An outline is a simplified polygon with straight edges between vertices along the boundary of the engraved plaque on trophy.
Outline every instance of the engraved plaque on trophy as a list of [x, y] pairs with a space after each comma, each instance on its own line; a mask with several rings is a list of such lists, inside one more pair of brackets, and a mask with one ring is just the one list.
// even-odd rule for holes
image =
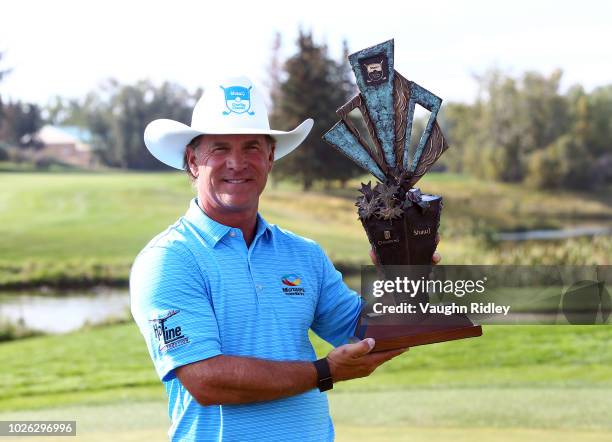
[[[436, 119], [442, 100], [416, 83], [408, 80], [394, 70], [394, 42], [390, 40], [350, 55], [349, 59], [360, 93], [336, 111], [341, 120], [324, 135], [324, 140], [376, 177], [379, 182], [373, 186], [369, 183], [362, 185], [357, 203], [359, 217], [375, 254], [380, 272], [388, 280], [407, 270], [395, 266], [413, 266], [409, 272], [415, 278], [426, 276], [434, 253], [442, 206], [442, 196], [424, 194], [414, 186], [449, 146]], [[375, 351], [420, 345], [482, 335], [481, 327], [473, 324], [465, 315], [448, 316], [432, 314], [410, 315], [400, 320], [396, 315], [375, 315], [365, 309], [355, 333], [358, 338], [374, 337], [376, 341]], [[411, 143], [416, 104], [431, 112], [417, 143]], [[413, 298], [414, 303], [425, 298], [426, 292]], [[361, 133], [356, 123], [362, 119]]]

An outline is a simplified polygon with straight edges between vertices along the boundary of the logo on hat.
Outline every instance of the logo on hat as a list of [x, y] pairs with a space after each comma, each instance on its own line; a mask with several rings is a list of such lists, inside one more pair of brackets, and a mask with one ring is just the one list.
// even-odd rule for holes
[[255, 111], [250, 111], [251, 104], [250, 93], [252, 86], [247, 87], [239, 86], [226, 87], [220, 86], [223, 90], [225, 95], [225, 102], [227, 111], [222, 111], [223, 115], [228, 115], [231, 113], [241, 114], [246, 113], [249, 115], [254, 115]]

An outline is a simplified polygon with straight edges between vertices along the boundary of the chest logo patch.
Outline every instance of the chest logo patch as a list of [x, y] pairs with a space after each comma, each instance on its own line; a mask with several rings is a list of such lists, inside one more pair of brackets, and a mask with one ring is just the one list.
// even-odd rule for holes
[[292, 273], [290, 274], [286, 274], [281, 277], [282, 286], [282, 290], [285, 295], [290, 296], [303, 296], [305, 293], [305, 289], [301, 286], [302, 282], [302, 278], [296, 274]]

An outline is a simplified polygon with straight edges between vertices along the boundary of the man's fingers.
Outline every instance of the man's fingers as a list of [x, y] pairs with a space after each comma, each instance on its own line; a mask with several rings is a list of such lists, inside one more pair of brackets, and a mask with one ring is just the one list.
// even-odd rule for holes
[[435, 252], [432, 257], [432, 263], [434, 264], [438, 264], [441, 260], [442, 259], [441, 255], [437, 252]]
[[[434, 265], [438, 264], [441, 260], [442, 258], [440, 254], [436, 251], [435, 251], [432, 257], [432, 262]], [[440, 241], [440, 237], [439, 233], [437, 233], [435, 238], [435, 242], [436, 246], [438, 245]]]
[[371, 248], [369, 252], [369, 255], [373, 264], [375, 265], [379, 264], [378, 263], [375, 252], [373, 248]]
[[408, 346], [405, 348], [397, 349], [385, 351], [374, 353], [374, 355], [379, 356], [384, 360], [389, 360], [409, 350]]
[[369, 353], [375, 347], [375, 342], [373, 338], [367, 338], [359, 342], [352, 344], [345, 344], [346, 349], [346, 353], [353, 358], [357, 358], [365, 355]]
[[406, 351], [408, 348], [372, 353], [370, 353], [374, 347], [375, 341], [371, 338], [367, 338], [354, 344], [347, 344], [337, 348], [330, 353], [327, 358], [330, 365], [332, 376], [335, 382], [367, 376], [371, 374], [380, 365]]
[[401, 349], [392, 350], [386, 351], [378, 352], [365, 356], [372, 359], [370, 360], [377, 366], [382, 364], [407, 351], [408, 351], [408, 348], [403, 348]]

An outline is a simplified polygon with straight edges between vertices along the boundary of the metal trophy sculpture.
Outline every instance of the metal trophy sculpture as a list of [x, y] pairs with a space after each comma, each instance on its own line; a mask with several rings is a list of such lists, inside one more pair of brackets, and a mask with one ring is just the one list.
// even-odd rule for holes
[[[402, 271], [388, 266], [413, 265], [412, 276], [417, 278], [428, 274], [435, 249], [442, 205], [442, 196], [423, 194], [413, 187], [448, 147], [436, 119], [442, 100], [419, 85], [406, 79], [394, 70], [393, 39], [350, 55], [349, 59], [360, 93], [337, 110], [340, 121], [324, 135], [323, 139], [380, 180], [376, 185], [362, 184], [357, 204], [359, 217], [377, 258], [378, 267], [388, 280], [396, 276]], [[376, 315], [364, 312], [356, 331], [357, 338], [374, 337], [376, 341], [375, 351], [432, 343], [482, 335], [481, 326], [475, 326], [465, 315], [442, 316], [433, 314], [401, 316], [395, 315]], [[411, 148], [411, 138], [415, 108], [417, 104], [431, 112], [418, 144]], [[370, 138], [360, 133], [350, 113], [356, 109], [360, 112]], [[427, 293], [420, 293], [412, 302], [426, 300]], [[398, 303], [397, 295], [390, 302]]]

